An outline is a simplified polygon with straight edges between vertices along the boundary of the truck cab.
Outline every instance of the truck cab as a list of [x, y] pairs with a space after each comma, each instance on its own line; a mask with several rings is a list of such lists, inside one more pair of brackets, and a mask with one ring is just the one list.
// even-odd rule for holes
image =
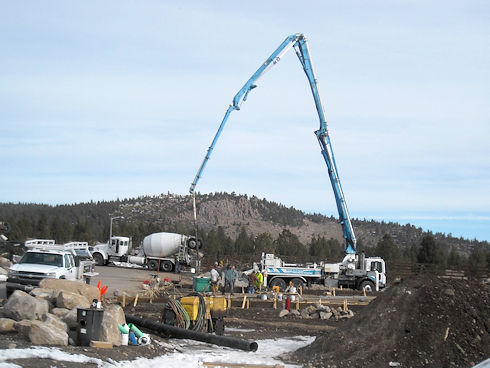
[[6, 286], [7, 296], [16, 290], [20, 290], [28, 292], [39, 286], [40, 281], [45, 278], [51, 278], [81, 281], [89, 283], [91, 277], [97, 275], [94, 269], [94, 261], [80, 261], [73, 249], [66, 248], [63, 246], [50, 245], [49, 247], [41, 248], [34, 248], [27, 251], [16, 265], [15, 264], [9, 268]]
[[126, 259], [128, 255], [131, 242], [130, 237], [113, 236], [108, 243], [98, 244], [91, 248], [92, 255], [97, 265], [104, 265], [108, 263], [111, 258], [118, 261], [122, 261]]

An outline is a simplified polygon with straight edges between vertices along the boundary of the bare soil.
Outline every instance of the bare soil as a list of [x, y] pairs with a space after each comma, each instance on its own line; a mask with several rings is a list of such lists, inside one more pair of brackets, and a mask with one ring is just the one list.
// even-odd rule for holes
[[[307, 367], [388, 367], [390, 362], [400, 363], [400, 367], [470, 367], [490, 357], [490, 287], [480, 282], [423, 276], [405, 280], [376, 294], [377, 298], [367, 306], [351, 307], [356, 315], [352, 319], [337, 321], [287, 317], [279, 318], [279, 309], [265, 308], [232, 308], [225, 319], [227, 327], [236, 327], [226, 335], [247, 339], [258, 339], [303, 335], [317, 336], [315, 342], [307, 347], [283, 356], [283, 360]], [[67, 346], [61, 349], [74, 354], [82, 354], [105, 360], [130, 360], [140, 357], [150, 358], [165, 354], [169, 350], [156, 343], [146, 346], [116, 347], [112, 349], [98, 349], [90, 347]], [[129, 305], [124, 308], [127, 313], [158, 320], [164, 305], [160, 303], [140, 303], [135, 307]], [[48, 359], [25, 359], [12, 362], [24, 367], [42, 368], [47, 367], [90, 367], [96, 365], [59, 362]], [[31, 343], [14, 333], [2, 335], [0, 349], [30, 347]], [[152, 338], [165, 344], [166, 338], [152, 334]]]

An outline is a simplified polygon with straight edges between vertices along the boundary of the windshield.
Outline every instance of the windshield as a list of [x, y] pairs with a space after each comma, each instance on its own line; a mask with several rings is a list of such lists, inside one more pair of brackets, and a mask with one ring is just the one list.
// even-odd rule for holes
[[19, 262], [21, 264], [41, 264], [54, 266], [61, 267], [63, 266], [63, 260], [62, 255], [57, 254], [43, 253], [39, 253], [29, 252], [25, 254]]
[[91, 259], [92, 257], [90, 253], [87, 249], [75, 249], [75, 254], [81, 258], [86, 259]]

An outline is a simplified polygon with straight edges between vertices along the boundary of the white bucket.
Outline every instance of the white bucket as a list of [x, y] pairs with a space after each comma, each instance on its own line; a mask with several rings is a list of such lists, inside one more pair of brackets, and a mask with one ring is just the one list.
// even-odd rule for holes
[[261, 296], [261, 300], [267, 300], [267, 294], [262, 294]]
[[128, 345], [129, 335], [130, 334], [123, 334], [125, 333], [121, 334], [121, 345], [126, 346]]
[[195, 268], [191, 268], [190, 271], [193, 275], [196, 271]]

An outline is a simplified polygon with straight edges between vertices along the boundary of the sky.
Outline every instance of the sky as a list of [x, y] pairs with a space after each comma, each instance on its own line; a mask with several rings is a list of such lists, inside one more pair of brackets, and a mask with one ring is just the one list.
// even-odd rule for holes
[[[301, 4], [289, 0], [247, 3], [187, 1], [94, 1], [74, 2], [44, 1], [3, 1], [0, 16], [0, 155], [2, 171], [0, 178], [0, 202], [26, 202], [59, 204], [127, 198], [164, 193], [186, 194], [233, 96], [288, 35], [302, 32], [307, 37], [341, 182], [351, 217], [408, 223], [430, 230], [478, 240], [490, 240], [490, 113], [489, 102], [490, 70], [489, 1], [309, 1]], [[233, 192], [267, 199], [308, 212], [337, 216], [334, 196], [314, 132], [320, 126], [308, 82], [293, 50], [260, 79], [238, 111], [233, 111], [195, 190], [202, 193]]]

